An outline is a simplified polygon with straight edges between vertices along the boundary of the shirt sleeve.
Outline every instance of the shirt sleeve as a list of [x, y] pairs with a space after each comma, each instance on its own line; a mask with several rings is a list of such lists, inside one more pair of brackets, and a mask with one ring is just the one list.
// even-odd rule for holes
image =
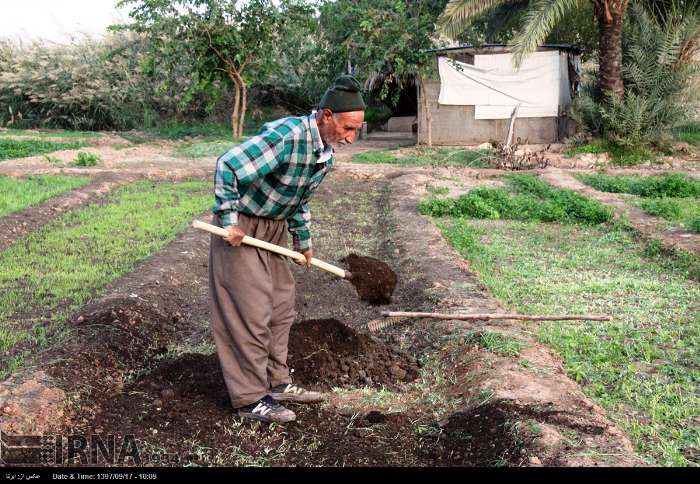
[[214, 185], [215, 203], [213, 209], [214, 214], [219, 216], [223, 227], [238, 224], [238, 203], [240, 196], [238, 188], [239, 184], [248, 184], [271, 173], [279, 164], [284, 152], [284, 137], [273, 130], [267, 130], [250, 138], [242, 143], [232, 148], [217, 160]]
[[288, 230], [292, 236], [294, 250], [302, 252], [312, 248], [310, 231], [311, 221], [311, 216], [308, 204], [310, 196], [305, 196], [295, 212], [290, 216], [287, 219]]

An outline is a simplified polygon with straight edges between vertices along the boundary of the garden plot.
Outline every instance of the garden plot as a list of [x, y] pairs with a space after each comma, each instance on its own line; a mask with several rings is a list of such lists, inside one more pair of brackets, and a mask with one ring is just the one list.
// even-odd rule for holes
[[[425, 321], [389, 328], [375, 335], [363, 332], [366, 324], [377, 317], [377, 309], [359, 301], [352, 286], [326, 273], [296, 267], [298, 324], [294, 326], [290, 361], [298, 370], [299, 379], [329, 392], [329, 400], [320, 406], [294, 406], [299, 422], [282, 427], [242, 421], [232, 415], [208, 330], [207, 273], [208, 237], [191, 229], [103, 290], [101, 296], [71, 314], [64, 322], [71, 329], [58, 345], [51, 346], [37, 359], [47, 376], [38, 380], [50, 390], [60, 389], [73, 404], [56, 409], [57, 419], [43, 419], [61, 433], [135, 434], [142, 453], [165, 459], [177, 452], [181, 465], [190, 462], [206, 465], [582, 465], [639, 463], [624, 437], [605, 418], [602, 411], [584, 397], [574, 382], [561, 377], [561, 366], [525, 335], [494, 337], [487, 331], [467, 335], [460, 326]], [[382, 258], [398, 271], [400, 284], [388, 309], [428, 311], [454, 304], [445, 277], [467, 289], [470, 304], [486, 312], [499, 309], [498, 304], [463, 271], [427, 256], [425, 247], [442, 254], [444, 241], [423, 239], [424, 234], [436, 237], [427, 220], [415, 216], [416, 190], [393, 182], [359, 176], [338, 170], [321, 186], [313, 202], [315, 252], [333, 263], [354, 252]], [[2, 420], [16, 431], [30, 429], [19, 403]], [[538, 365], [537, 372], [519, 367], [513, 347]], [[411, 198], [413, 205], [409, 213], [403, 200]], [[529, 390], [537, 396], [537, 401], [526, 398]], [[552, 435], [560, 436], [553, 445]]]
[[541, 173], [541, 177], [557, 187], [573, 190], [615, 208], [617, 214], [629, 221], [639, 235], [646, 239], [653, 241], [671, 251], [678, 249], [691, 254], [696, 258], [700, 253], [700, 235], [677, 227], [669, 228], [667, 223], [655, 216], [650, 215], [641, 209], [630, 205], [624, 197], [618, 194], [601, 192], [584, 184], [576, 179], [573, 175], [563, 170], [553, 169]]
[[0, 353], [2, 360], [0, 371], [5, 376], [21, 365], [28, 355], [47, 346], [64, 329], [63, 325], [73, 313], [106, 284], [134, 268], [139, 261], [166, 245], [197, 214], [210, 204], [208, 184], [201, 182], [171, 184], [140, 181], [117, 189], [109, 199], [104, 199], [83, 208], [66, 213], [0, 252]]
[[30, 157], [64, 150], [75, 150], [84, 147], [86, 143], [78, 142], [61, 142], [36, 139], [19, 139], [21, 140], [0, 138], [0, 161], [13, 159]]
[[696, 179], [687, 175], [675, 174], [668, 174], [653, 176], [617, 176], [581, 174], [577, 176], [578, 180], [602, 192], [631, 194], [630, 202], [650, 215], [659, 217], [693, 233], [700, 233], [700, 179]]
[[[695, 423], [700, 407], [697, 391], [698, 378], [697, 347], [700, 342], [700, 290], [696, 261], [669, 257], [637, 241], [629, 229], [617, 223], [597, 223], [593, 220], [578, 220], [555, 217], [556, 209], [548, 212], [555, 223], [544, 223], [539, 211], [509, 213], [502, 210], [497, 218], [479, 206], [434, 200], [423, 204], [423, 211], [446, 217], [436, 219], [445, 237], [464, 256], [483, 284], [514, 311], [528, 314], [601, 313], [614, 315], [611, 323], [545, 323], [529, 326], [531, 332], [562, 355], [567, 373], [629, 433], [637, 449], [652, 462], [665, 465], [697, 465], [699, 432]], [[503, 191], [502, 195], [513, 200], [519, 196], [517, 186]], [[485, 205], [494, 210], [500, 209], [486, 197]], [[482, 199], [476, 189], [471, 199]]]
[[[5, 201], [0, 202], [11, 212], [0, 218], [0, 250], [4, 250], [22, 237], [43, 226], [67, 211], [80, 207], [88, 203], [95, 201], [104, 196], [114, 187], [129, 180], [129, 175], [121, 175], [101, 174], [91, 179], [86, 177], [48, 176], [29, 177], [28, 179], [20, 179], [12, 177], [0, 177], [0, 182], [8, 185], [5, 191], [6, 197]], [[63, 190], [69, 187], [73, 189]]]

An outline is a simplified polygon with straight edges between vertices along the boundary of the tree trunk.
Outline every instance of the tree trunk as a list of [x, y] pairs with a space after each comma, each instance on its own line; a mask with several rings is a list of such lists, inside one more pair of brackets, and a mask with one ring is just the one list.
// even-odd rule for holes
[[425, 114], [426, 123], [427, 139], [427, 143], [428, 147], [432, 147], [432, 115], [429, 108], [427, 98], [427, 92], [425, 88], [425, 84], [422, 76], [419, 73], [419, 84], [421, 92], [421, 102], [423, 110]]
[[235, 138], [238, 136], [239, 126], [239, 116], [241, 96], [241, 91], [239, 83], [234, 74], [230, 71], [229, 76], [234, 84], [234, 100], [232, 112], [231, 116], [232, 132], [232, 137]]
[[239, 112], [238, 137], [242, 137], [244, 129], [244, 124], [247, 108], [247, 87], [243, 79], [239, 75], [239, 83], [242, 93]]
[[602, 92], [620, 100], [624, 95], [623, 68], [623, 51], [622, 47], [623, 35], [623, 20], [628, 0], [603, 0], [596, 3], [596, 14], [599, 30], [599, 84]]

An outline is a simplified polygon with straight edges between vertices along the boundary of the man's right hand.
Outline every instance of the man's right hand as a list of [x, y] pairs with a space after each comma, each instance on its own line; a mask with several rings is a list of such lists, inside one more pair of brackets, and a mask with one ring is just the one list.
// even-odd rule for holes
[[229, 235], [222, 238], [228, 243], [232, 246], [240, 246], [242, 242], [244, 236], [246, 235], [239, 226], [235, 225], [224, 227], [229, 233]]

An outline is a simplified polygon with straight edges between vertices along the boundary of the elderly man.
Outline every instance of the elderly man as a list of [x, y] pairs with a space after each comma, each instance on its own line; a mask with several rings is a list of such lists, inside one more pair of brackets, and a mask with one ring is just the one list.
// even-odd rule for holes
[[239, 416], [270, 422], [289, 422], [295, 420], [295, 413], [281, 405], [279, 401], [306, 403], [322, 401], [322, 394], [304, 389], [292, 383], [287, 362], [289, 331], [295, 317], [295, 284], [287, 260], [278, 254], [240, 244], [245, 234], [284, 247], [287, 243], [287, 230], [292, 236], [294, 249], [303, 253], [309, 268], [312, 257], [309, 200], [333, 164], [333, 143], [353, 143], [364, 119], [365, 108], [359, 83], [352, 76], [340, 76], [325, 93], [316, 112], [308, 116], [285, 118], [265, 124], [258, 134], [231, 149], [216, 161], [214, 222], [228, 231], [226, 238], [212, 237], [209, 260], [210, 298], [213, 336], [230, 399]]

